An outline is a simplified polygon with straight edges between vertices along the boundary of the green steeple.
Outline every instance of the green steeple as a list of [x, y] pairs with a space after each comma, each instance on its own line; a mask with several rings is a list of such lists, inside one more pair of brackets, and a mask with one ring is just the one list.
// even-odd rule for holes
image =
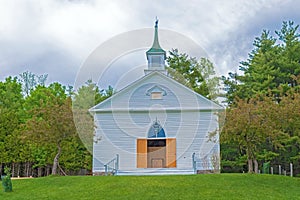
[[155, 23], [155, 27], [154, 40], [151, 48], [146, 52], [148, 58], [148, 54], [162, 54], [160, 53], [164, 54], [164, 58], [166, 53], [165, 50], [162, 49], [159, 43], [158, 36], [158, 19], [156, 19]]
[[148, 69], [144, 69], [145, 73], [146, 74], [150, 73], [154, 71], [159, 71], [166, 74], [167, 73], [165, 69], [166, 51], [162, 49], [159, 43], [158, 36], [158, 20], [156, 19], [155, 25], [154, 40], [152, 46], [146, 53], [148, 64]]

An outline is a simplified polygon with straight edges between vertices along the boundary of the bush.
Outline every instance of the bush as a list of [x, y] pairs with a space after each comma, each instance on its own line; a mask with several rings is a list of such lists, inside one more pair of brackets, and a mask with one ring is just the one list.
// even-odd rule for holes
[[1, 177], [2, 179], [2, 185], [5, 193], [6, 192], [12, 192], [12, 186], [11, 175], [10, 170], [7, 166], [4, 170], [4, 171], [6, 175], [7, 176], [3, 176]]

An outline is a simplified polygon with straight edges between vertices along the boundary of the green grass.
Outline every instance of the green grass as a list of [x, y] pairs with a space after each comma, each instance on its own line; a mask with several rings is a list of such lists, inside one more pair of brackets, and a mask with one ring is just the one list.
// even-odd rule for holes
[[38, 200], [48, 199], [52, 200], [79, 199], [166, 199], [250, 199], [287, 199], [289, 200], [300, 199], [300, 179], [275, 175], [228, 174], [210, 174], [206, 175], [165, 176], [85, 176], [50, 177], [27, 179], [13, 180], [13, 192], [9, 193], [0, 192], [0, 200], [13, 200], [40, 199]]

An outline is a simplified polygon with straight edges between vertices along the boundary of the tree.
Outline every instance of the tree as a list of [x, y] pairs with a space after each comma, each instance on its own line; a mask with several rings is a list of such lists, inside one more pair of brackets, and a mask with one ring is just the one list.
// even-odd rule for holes
[[47, 155], [49, 155], [47, 148], [44, 146], [39, 145], [37, 144], [33, 144], [31, 145], [32, 155], [35, 162], [34, 163], [33, 168], [38, 168], [38, 177], [41, 177], [42, 175], [42, 170], [47, 164]]
[[[72, 112], [72, 103], [71, 99], [73, 94], [72, 88], [69, 86], [68, 88], [58, 83], [53, 83], [46, 87], [45, 85], [38, 81], [36, 76], [28, 72], [28, 77], [33, 77], [37, 84], [27, 92], [23, 94], [21, 81], [16, 78], [8, 77], [2, 82], [0, 82], [0, 173], [2, 173], [3, 165], [10, 168], [13, 176], [38, 176], [49, 175], [52, 168], [54, 175], [59, 167], [61, 172], [66, 169], [69, 173], [73, 173], [80, 168], [90, 169], [91, 165], [91, 155], [84, 147], [79, 139], [75, 129]], [[99, 92], [105, 96], [113, 91], [111, 87], [109, 90]]]
[[249, 55], [248, 60], [240, 62], [240, 70], [243, 74], [233, 73], [229, 73], [229, 77], [222, 77], [223, 82], [227, 92], [226, 96], [229, 104], [233, 103], [235, 98], [248, 99], [257, 95], [264, 94], [270, 94], [277, 98], [282, 95], [284, 95], [290, 88], [298, 86], [294, 78], [300, 75], [300, 45], [298, 29], [299, 25], [295, 26], [293, 22], [289, 21], [290, 22], [283, 22], [281, 30], [275, 32], [277, 37], [271, 36], [270, 31], [264, 30], [260, 37], [255, 38], [253, 44], [254, 48]]
[[29, 111], [31, 116], [26, 123], [26, 127], [25, 131], [28, 137], [36, 142], [47, 145], [51, 144], [57, 148], [56, 153], [53, 159], [52, 174], [56, 174], [59, 167], [59, 159], [62, 152], [62, 147], [63, 141], [70, 137], [74, 137], [76, 133], [72, 112], [72, 103], [71, 98], [66, 96], [65, 87], [58, 83], [54, 83], [47, 87], [40, 86], [32, 92], [30, 98], [28, 100], [32, 101], [28, 104], [33, 103], [32, 109]]
[[297, 76], [300, 74], [300, 43], [299, 39], [300, 35], [298, 31], [299, 25], [294, 25], [294, 21], [284, 21], [282, 25], [282, 27], [280, 31], [275, 31], [276, 34], [281, 42], [280, 46], [282, 50], [280, 53], [279, 65], [281, 74], [280, 78], [279, 78], [278, 82], [287, 84], [292, 87], [296, 87], [299, 83], [292, 77]]
[[91, 153], [87, 150], [78, 136], [77, 137], [73, 137], [66, 140], [64, 142], [62, 151], [67, 152], [69, 153], [62, 154], [60, 160], [61, 165], [65, 170], [67, 174], [76, 174], [79, 170], [84, 169], [91, 169], [92, 159]]
[[19, 74], [19, 81], [22, 85], [23, 92], [24, 96], [28, 96], [29, 95], [31, 90], [32, 90], [37, 86], [39, 85], [44, 86], [48, 76], [47, 74], [41, 75], [36, 75], [31, 72], [27, 71], [23, 72], [24, 73]]
[[229, 143], [237, 144], [240, 149], [246, 155], [248, 164], [248, 173], [258, 172], [258, 157], [261, 152], [265, 148], [267, 143], [275, 147], [280, 146], [280, 143], [277, 139], [280, 135], [282, 133], [279, 129], [277, 125], [277, 117], [276, 113], [278, 105], [269, 97], [265, 97], [259, 96], [259, 97], [246, 100], [241, 99], [237, 100], [235, 105], [228, 109], [226, 113], [226, 120], [225, 125], [221, 134], [221, 142], [227, 144], [225, 143]]
[[[258, 104], [256, 103], [252, 106], [262, 104], [265, 108], [269, 107], [269, 111], [265, 109], [261, 109], [261, 113], [265, 116], [265, 121], [274, 122], [267, 130], [276, 130], [279, 135], [271, 140], [258, 140], [261, 136], [260, 124], [252, 123], [253, 127], [252, 131], [255, 142], [255, 158], [259, 160], [270, 161], [277, 164], [287, 163], [291, 162], [296, 163], [299, 161], [299, 154], [294, 152], [299, 151], [299, 143], [298, 132], [299, 122], [297, 122], [298, 116], [294, 113], [299, 111], [297, 109], [297, 102], [299, 90], [300, 68], [300, 43], [299, 38], [298, 25], [295, 26], [293, 22], [283, 22], [282, 27], [279, 31], [275, 31], [275, 35], [272, 37], [270, 31], [264, 30], [260, 37], [255, 38], [253, 43], [254, 49], [250, 52], [247, 60], [241, 62], [240, 68], [241, 74], [229, 72], [229, 77], [221, 77], [225, 86], [227, 101], [229, 105], [226, 123], [228, 129], [230, 123], [232, 131], [230, 136], [226, 131], [221, 133], [229, 137], [222, 140], [236, 141], [243, 140], [247, 143], [247, 139], [242, 137], [232, 130], [242, 131], [248, 134], [252, 132], [247, 125], [249, 118], [244, 118], [237, 115], [232, 118], [229, 117], [235, 113], [234, 109], [240, 110], [240, 115], [247, 113], [246, 110], [241, 109], [241, 101], [247, 104], [251, 104], [257, 97], [261, 98]], [[247, 105], [250, 109], [257, 109]], [[239, 143], [236, 143], [238, 149]], [[266, 105], [267, 101], [270, 105]], [[244, 152], [240, 155], [243, 156]]]
[[[294, 163], [294, 173], [300, 173], [300, 168], [299, 163], [300, 157], [299, 153], [300, 149], [300, 94], [297, 87], [293, 87], [284, 95], [280, 97], [280, 101], [272, 97], [272, 95], [260, 95], [255, 98], [235, 100], [234, 104], [227, 108], [225, 125], [221, 133], [220, 141], [221, 141], [223, 164], [226, 166], [230, 165], [233, 169], [241, 160], [245, 155], [248, 163], [248, 172], [257, 172], [259, 162], [271, 162], [271, 164], [280, 165], [284, 166], [288, 169], [290, 163]], [[240, 150], [240, 152], [236, 152], [236, 148]], [[233, 154], [235, 158], [230, 158]], [[295, 83], [298, 84], [298, 79]], [[253, 170], [253, 165], [255, 166]]]
[[[300, 159], [300, 114], [299, 109], [300, 111], [300, 93], [294, 90], [290, 90], [288, 94], [282, 97], [278, 106], [280, 108], [277, 110], [278, 120], [278, 124], [277, 122], [279, 128], [282, 132], [286, 133], [286, 137], [281, 138], [282, 148], [278, 149], [277, 153], [280, 155], [276, 162], [279, 164], [285, 164], [294, 163], [294, 173], [300, 173], [300, 167], [299, 163]], [[296, 84], [300, 84], [297, 81]]]
[[92, 152], [93, 139], [94, 131], [94, 121], [88, 110], [89, 109], [112, 95], [114, 92], [113, 88], [110, 86], [105, 90], [100, 90], [98, 86], [89, 79], [85, 84], [78, 89], [74, 96], [73, 103], [73, 108], [74, 119], [77, 131], [83, 143], [90, 152]]
[[198, 61], [195, 57], [191, 57], [184, 53], [179, 53], [178, 49], [172, 49], [169, 53], [171, 54], [167, 58], [167, 70], [169, 74], [173, 79], [190, 88], [196, 92], [212, 100], [216, 100], [218, 96], [219, 92], [218, 88], [219, 84], [219, 78], [215, 76], [214, 66], [211, 61], [206, 58], [202, 58]]
[[7, 77], [4, 82], [0, 82], [0, 172], [1, 174], [3, 164], [12, 162], [13, 160], [17, 158], [17, 151], [16, 146], [11, 142], [18, 142], [19, 132], [20, 126], [22, 122], [22, 117], [24, 114], [23, 108], [23, 104], [24, 100], [22, 94], [21, 85], [18, 83], [16, 78]]

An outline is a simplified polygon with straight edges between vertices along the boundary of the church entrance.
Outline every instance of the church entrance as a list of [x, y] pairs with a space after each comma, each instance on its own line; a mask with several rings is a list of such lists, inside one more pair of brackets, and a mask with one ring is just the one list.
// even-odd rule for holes
[[137, 168], [176, 168], [176, 138], [167, 138], [164, 130], [157, 119], [156, 119], [150, 128], [148, 132], [148, 138], [137, 139]]
[[136, 155], [137, 168], [176, 168], [176, 138], [156, 139], [149, 139], [139, 138], [138, 140], [137, 138], [136, 149], [137, 153]]
[[165, 168], [166, 166], [166, 140], [164, 139], [158, 139], [156, 140], [147, 140], [147, 168]]

